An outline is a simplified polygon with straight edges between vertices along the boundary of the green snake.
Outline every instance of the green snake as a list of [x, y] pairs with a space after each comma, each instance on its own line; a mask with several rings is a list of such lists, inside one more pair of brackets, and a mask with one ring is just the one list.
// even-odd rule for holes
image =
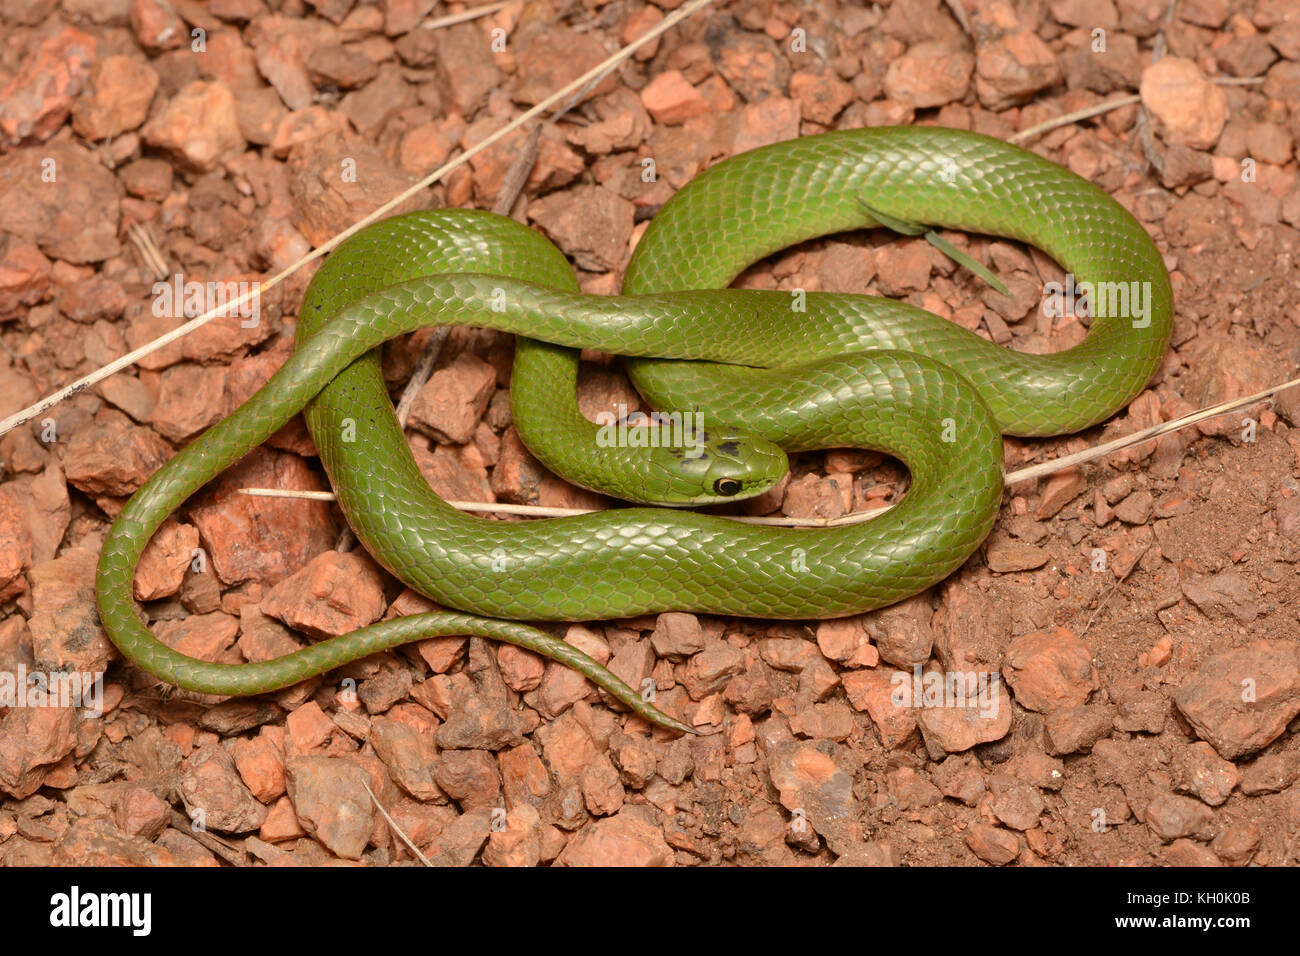
[[[224, 695], [271, 691], [403, 642], [438, 635], [478, 635], [517, 644], [576, 668], [648, 721], [691, 732], [578, 649], [523, 621], [594, 621], [668, 610], [778, 619], [834, 618], [882, 607], [921, 591], [957, 569], [988, 535], [1002, 499], [1002, 434], [1045, 435], [1074, 431], [1104, 420], [1140, 392], [1165, 356], [1172, 323], [1172, 291], [1159, 250], [1137, 221], [1102, 190], [1043, 158], [980, 134], [935, 128], [877, 128], [815, 135], [737, 155], [698, 175], [658, 212], [636, 248], [620, 296], [582, 295], [565, 257], [538, 234], [506, 218], [465, 210], [432, 210], [378, 222], [339, 247], [313, 279], [300, 310], [296, 352], [258, 393], [176, 455], [136, 492], [109, 530], [98, 569], [97, 602], [106, 631], [127, 660], [163, 680], [191, 690]], [[433, 494], [413, 460], [379, 371], [378, 346], [391, 337], [431, 324], [480, 326], [518, 334], [511, 407], [519, 433], [544, 462], [572, 480], [600, 488], [609, 459], [629, 450], [598, 447], [574, 403], [578, 347], [625, 355], [631, 379], [654, 408], [700, 412], [710, 435], [702, 456], [655, 452], [611, 484], [638, 500], [659, 500], [683, 485], [705, 501], [762, 490], [784, 466], [780, 451], [849, 446], [877, 449], [906, 463], [911, 483], [900, 504], [870, 522], [815, 529], [754, 526], [695, 511], [637, 507], [528, 522], [502, 522], [463, 515]], [[404, 583], [449, 609], [372, 624], [272, 661], [235, 665], [197, 661], [162, 644], [141, 621], [131, 597], [134, 568], [152, 533], [190, 495], [303, 410], [342, 510], [367, 551]], [[1089, 294], [1090, 324], [1082, 343], [1054, 355], [1006, 350], [927, 311], [877, 296], [726, 289], [747, 265], [785, 247], [831, 233], [899, 222], [1003, 236], [1032, 244], [1057, 260]]]

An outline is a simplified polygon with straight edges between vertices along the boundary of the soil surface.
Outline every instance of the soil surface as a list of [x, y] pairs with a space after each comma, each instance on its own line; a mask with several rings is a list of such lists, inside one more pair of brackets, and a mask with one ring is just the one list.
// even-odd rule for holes
[[[130, 495], [177, 450], [244, 401], [288, 356], [309, 266], [261, 297], [259, 322], [218, 319], [0, 438], [0, 696], [0, 860], [7, 864], [290, 865], [354, 862], [468, 865], [1292, 865], [1300, 858], [1300, 390], [1064, 472], [1010, 487], [991, 538], [951, 579], [895, 607], [841, 621], [777, 623], [678, 614], [554, 628], [636, 687], [652, 678], [660, 706], [702, 732], [685, 740], [620, 710], [576, 673], [515, 648], [460, 638], [428, 639], [259, 698], [222, 700], [179, 691], [125, 664], [102, 632], [94, 605], [94, 569], [108, 525]], [[540, 130], [535, 159], [512, 203], [511, 166], [530, 151], [525, 127], [402, 207], [502, 207], [568, 252], [587, 291], [611, 293], [648, 218], [699, 170], [743, 150], [820, 131], [892, 124], [942, 124], [1010, 139], [1053, 118], [1130, 96], [1133, 101], [1026, 137], [1023, 145], [1093, 181], [1131, 210], [1159, 244], [1173, 277], [1177, 311], [1172, 348], [1149, 388], [1109, 424], [1065, 439], [1006, 441], [1007, 469], [1054, 458], [1291, 379], [1300, 360], [1300, 182], [1300, 7], [1290, 0], [1163, 0], [775, 2], [717, 0], [645, 47]], [[676, 1], [517, 2], [466, 23], [426, 26], [466, 5], [342, 0], [5, 0], [0, 14], [0, 417], [182, 324], [208, 282], [265, 280], [661, 21]], [[237, 495], [238, 487], [329, 488], [300, 418], [189, 502], [154, 538], [135, 583], [141, 613], [167, 644], [211, 661], [259, 661], [377, 620], [430, 607], [357, 549], [333, 504]], [[1050, 352], [1079, 341], [1087, 319], [1044, 311], [1042, 285], [1063, 275], [1043, 254], [1009, 241], [950, 236], [1010, 286], [1002, 297], [924, 242], [873, 231], [804, 244], [749, 269], [741, 286], [873, 293], [905, 299], [1012, 348]], [[510, 425], [508, 335], [455, 330], [414, 400], [407, 435], [430, 484], [448, 499], [574, 507], [610, 504], [543, 471]], [[790, 478], [744, 511], [827, 518], [899, 499], [907, 472], [873, 452], [799, 454]], [[590, 354], [578, 397], [588, 415], [639, 402], [612, 357]], [[78, 673], [102, 676], [97, 712], [42, 700], [34, 685]], [[426, 351], [428, 330], [389, 344], [383, 367], [397, 396]], [[927, 696], [936, 681], [981, 697]]]

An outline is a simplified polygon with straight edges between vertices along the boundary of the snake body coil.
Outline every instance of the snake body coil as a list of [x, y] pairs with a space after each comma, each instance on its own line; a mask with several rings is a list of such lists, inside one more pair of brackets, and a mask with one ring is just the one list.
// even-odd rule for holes
[[[518, 223], [483, 213], [441, 209], [380, 222], [338, 248], [313, 280], [299, 313], [298, 351], [261, 391], [162, 467], [127, 504], [106, 539], [97, 582], [100, 615], [115, 645], [134, 663], [168, 682], [216, 694], [253, 693], [280, 687], [385, 647], [436, 634], [479, 634], [519, 644], [573, 665], [648, 719], [683, 730], [585, 655], [542, 631], [508, 620], [593, 620], [668, 610], [773, 618], [830, 618], [888, 605], [939, 581], [963, 563], [991, 529], [1002, 494], [1001, 433], [1056, 434], [1098, 423], [1137, 395], [1161, 362], [1171, 333], [1172, 299], [1168, 275], [1154, 243], [1132, 216], [1095, 186], [1035, 155], [978, 134], [930, 128], [887, 128], [824, 134], [740, 154], [697, 177], [659, 212], [630, 262], [623, 297], [583, 296], [561, 253]], [[635, 508], [544, 521], [501, 523], [463, 515], [436, 498], [420, 474], [394, 415], [373, 350], [387, 338], [428, 324], [470, 324], [521, 334], [512, 381], [512, 405], [521, 434], [556, 470], [582, 473], [593, 451], [577, 442], [572, 401], [578, 346], [628, 355], [632, 379], [656, 408], [700, 411], [709, 422], [744, 430], [792, 450], [850, 445], [878, 449], [906, 462], [912, 482], [901, 504], [871, 522], [817, 530], [756, 527], [701, 513]], [[154, 529], [194, 491], [260, 443], [302, 408], [345, 516], [371, 554], [410, 587], [461, 613], [441, 612], [384, 622], [272, 661], [234, 666], [197, 661], [165, 647], [137, 618], [130, 597], [135, 564]], [[755, 259], [814, 236], [878, 224], [871, 211], [892, 219], [1021, 239], [1054, 256], [1090, 294], [1091, 324], [1084, 342], [1065, 352], [1042, 356], [1011, 352], [913, 306], [865, 296], [728, 290], [723, 287]]]

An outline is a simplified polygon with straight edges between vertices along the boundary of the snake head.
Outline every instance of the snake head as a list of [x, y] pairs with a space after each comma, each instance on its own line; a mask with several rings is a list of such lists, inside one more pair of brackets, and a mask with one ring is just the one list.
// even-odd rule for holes
[[672, 506], [697, 506], [741, 500], [759, 495], [776, 485], [788, 470], [787, 456], [781, 448], [764, 438], [724, 427], [698, 430], [690, 441], [646, 450], [654, 466], [651, 470], [652, 479], [647, 482], [645, 503]]

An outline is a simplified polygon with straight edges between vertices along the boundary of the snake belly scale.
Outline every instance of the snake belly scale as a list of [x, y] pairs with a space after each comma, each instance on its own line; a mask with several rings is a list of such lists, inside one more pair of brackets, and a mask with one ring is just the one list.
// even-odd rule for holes
[[[938, 582], [962, 564], [991, 530], [1002, 494], [1001, 434], [1057, 435], [1102, 421], [1140, 392], [1166, 353], [1172, 319], [1172, 291], [1155, 243], [1130, 214], [1097, 187], [1031, 153], [978, 134], [933, 128], [882, 128], [829, 133], [766, 147], [721, 162], [692, 181], [657, 214], [630, 263], [622, 297], [580, 295], [563, 255], [522, 225], [486, 213], [436, 209], [380, 222], [341, 245], [313, 279], [300, 312], [296, 354], [247, 404], [192, 442], [142, 486], [116, 519], [104, 546], [96, 585], [100, 612], [111, 639], [131, 662], [168, 682], [208, 693], [243, 694], [275, 689], [386, 647], [437, 634], [476, 634], [519, 644], [575, 667], [650, 721], [689, 731], [575, 648], [522, 621], [598, 620], [669, 610], [784, 619], [838, 617], [888, 605]], [[567, 518], [508, 523], [466, 516], [434, 496], [415, 464], [392, 409], [374, 351], [385, 339], [430, 324], [470, 324], [523, 335], [512, 380], [512, 408], [527, 440], [545, 445], [547, 464], [592, 454], [571, 444], [572, 410], [555, 396], [572, 392], [580, 346], [623, 354], [638, 387], [657, 409], [693, 409], [791, 450], [844, 446], [876, 448], [905, 462], [912, 484], [898, 506], [867, 523], [820, 529], [756, 527], [697, 512], [632, 507]], [[187, 497], [303, 409], [343, 512], [370, 553], [402, 581], [452, 610], [379, 623], [271, 661], [231, 666], [194, 660], [160, 643], [140, 620], [130, 597], [135, 564], [152, 533]], [[1071, 350], [1045, 356], [1011, 352], [915, 307], [874, 297], [807, 293], [805, 310], [792, 310], [790, 293], [724, 289], [752, 261], [808, 238], [877, 224], [869, 209], [904, 221], [1023, 239], [1054, 257], [1082, 287], [1124, 289], [1126, 297], [1095, 295], [1087, 337]]]

